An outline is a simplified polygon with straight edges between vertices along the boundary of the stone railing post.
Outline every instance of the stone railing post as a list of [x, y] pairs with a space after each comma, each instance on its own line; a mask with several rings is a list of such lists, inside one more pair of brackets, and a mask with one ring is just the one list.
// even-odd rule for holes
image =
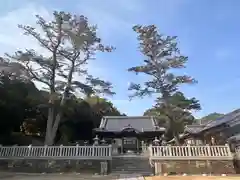
[[153, 155], [153, 148], [151, 143], [148, 148], [149, 154], [151, 158]]
[[[16, 147], [17, 145], [12, 146], [14, 147], [12, 153], [13, 158], [15, 155]], [[0, 145], [0, 147], [1, 147], [1, 146]]]
[[77, 142], [76, 147], [76, 152], [75, 156], [77, 157], [78, 156], [79, 148], [79, 144]]
[[46, 145], [44, 145], [44, 151], [43, 156], [46, 157], [47, 155], [47, 150], [48, 146]]
[[206, 144], [208, 155], [208, 157], [212, 156], [211, 150], [211, 146], [208, 144]]
[[109, 156], [112, 156], [113, 151], [112, 153], [113, 149], [112, 145], [107, 146], [109, 147], [108, 150], [109, 150], [108, 153]]
[[60, 156], [62, 157], [63, 156], [62, 152], [63, 146], [61, 143], [60, 148]]
[[[208, 144], [206, 144], [208, 155], [208, 157], [211, 157], [212, 155], [211, 150], [211, 146]], [[207, 161], [206, 164], [207, 162], [207, 166], [211, 173], [212, 169], [211, 162], [209, 160], [205, 160]]]
[[233, 157], [229, 144], [225, 144], [226, 149], [227, 153], [227, 156], [231, 157], [232, 159]]
[[[0, 152], [0, 157], [3, 156], [3, 152], [1, 150]], [[1, 143], [0, 145], [0, 151], [2, 148], [3, 147]]]
[[187, 144], [188, 149], [187, 147], [188, 152], [188, 156], [192, 157], [190, 156], [192, 156], [192, 152], [191, 149], [192, 149], [190, 144]]
[[32, 149], [32, 145], [30, 144], [28, 147], [28, 152], [27, 156], [29, 157]]

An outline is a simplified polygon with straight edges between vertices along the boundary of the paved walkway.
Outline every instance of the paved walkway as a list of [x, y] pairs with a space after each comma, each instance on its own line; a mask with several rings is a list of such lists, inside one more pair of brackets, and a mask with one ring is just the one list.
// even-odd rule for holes
[[145, 179], [141, 176], [137, 174], [121, 174], [119, 178], [119, 180], [143, 180]]
[[0, 172], [0, 180], [114, 180], [119, 178], [110, 175], [108, 176], [92, 175], [74, 174], [30, 174], [14, 173], [16, 174], [4, 173]]
[[145, 177], [143, 178], [136, 174], [129, 175], [123, 174], [118, 177], [111, 175], [106, 176], [94, 175], [93, 176], [80, 174], [34, 174], [12, 173], [6, 173], [0, 172], [0, 180], [239, 180], [240, 178], [239, 176], [224, 176], [226, 177], [220, 176], [161, 176]]
[[145, 177], [145, 180], [239, 180], [240, 178], [239, 176], [224, 176], [226, 177], [220, 176], [196, 176], [192, 175], [194, 176], [188, 175], [190, 176], [157, 176], [149, 177]]
[[0, 172], [0, 179], [3, 180], [143, 180], [145, 179], [141, 176], [137, 174], [122, 174], [118, 177], [113, 175], [104, 176], [98, 175], [93, 175], [73, 174], [36, 174], [18, 173], [6, 173]]

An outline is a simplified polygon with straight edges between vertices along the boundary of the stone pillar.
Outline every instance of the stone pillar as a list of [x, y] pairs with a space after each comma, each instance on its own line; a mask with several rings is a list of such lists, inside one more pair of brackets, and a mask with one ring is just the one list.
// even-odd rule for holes
[[140, 153], [140, 149], [139, 140], [137, 137], [136, 141], [137, 145], [136, 144], [137, 149], [136, 152], [139, 153]]
[[212, 136], [211, 139], [211, 145], [215, 145], [216, 144], [216, 140], [215, 137]]
[[153, 141], [153, 145], [155, 146], [159, 146], [160, 145], [160, 141], [156, 136], [155, 139]]
[[108, 163], [107, 162], [108, 167], [107, 172], [109, 175], [112, 171], [112, 160], [107, 161]]
[[94, 139], [93, 137], [94, 144], [93, 142], [93, 145], [99, 145], [99, 138], [97, 134]]
[[122, 137], [121, 141], [122, 140], [121, 148], [120, 152], [121, 150], [120, 154], [123, 154], [123, 150], [124, 140]]
[[119, 153], [118, 150], [118, 145], [116, 141], [117, 140], [113, 140], [112, 145], [112, 153], [114, 154], [118, 154]]
[[159, 137], [161, 147], [162, 146], [166, 145], [166, 139], [164, 134], [163, 133], [161, 137]]
[[89, 141], [84, 141], [84, 146], [87, 146], [88, 142]]
[[145, 145], [144, 141], [142, 139], [141, 144], [141, 149], [142, 153], [144, 153], [146, 148]]
[[100, 142], [101, 145], [107, 145], [107, 143], [105, 139], [103, 137], [102, 140]]
[[108, 162], [106, 161], [101, 161], [100, 164], [101, 167], [100, 174], [104, 175], [108, 173]]

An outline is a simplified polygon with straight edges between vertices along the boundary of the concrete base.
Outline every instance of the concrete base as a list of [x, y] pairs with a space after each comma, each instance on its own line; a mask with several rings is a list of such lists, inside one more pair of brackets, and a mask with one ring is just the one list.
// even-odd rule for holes
[[108, 174], [109, 172], [109, 164], [111, 164], [107, 161], [95, 160], [9, 160], [2, 163], [1, 162], [0, 170], [10, 172], [34, 173], [58, 173], [62, 172], [67, 173], [75, 172], [78, 173], [99, 174]]
[[232, 161], [195, 161], [191, 160], [191, 161], [186, 160], [176, 161], [173, 160], [169, 161], [154, 161], [155, 170], [155, 174], [158, 175], [162, 175], [165, 173], [174, 175], [179, 174], [185, 174], [183, 173], [190, 174], [234, 174], [236, 173]]

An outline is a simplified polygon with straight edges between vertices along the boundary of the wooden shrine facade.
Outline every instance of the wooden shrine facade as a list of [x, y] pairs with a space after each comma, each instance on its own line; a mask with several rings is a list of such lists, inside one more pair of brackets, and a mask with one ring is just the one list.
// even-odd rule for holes
[[145, 116], [107, 116], [102, 118], [99, 128], [95, 129], [94, 128], [94, 132], [99, 138], [100, 139], [104, 139], [109, 143], [115, 146], [119, 149], [119, 152], [124, 153], [130, 151], [137, 152], [142, 151], [142, 146], [152, 143], [155, 138], [162, 139], [160, 138], [165, 132], [165, 128], [161, 127], [158, 126], [154, 118], [153, 117]]

